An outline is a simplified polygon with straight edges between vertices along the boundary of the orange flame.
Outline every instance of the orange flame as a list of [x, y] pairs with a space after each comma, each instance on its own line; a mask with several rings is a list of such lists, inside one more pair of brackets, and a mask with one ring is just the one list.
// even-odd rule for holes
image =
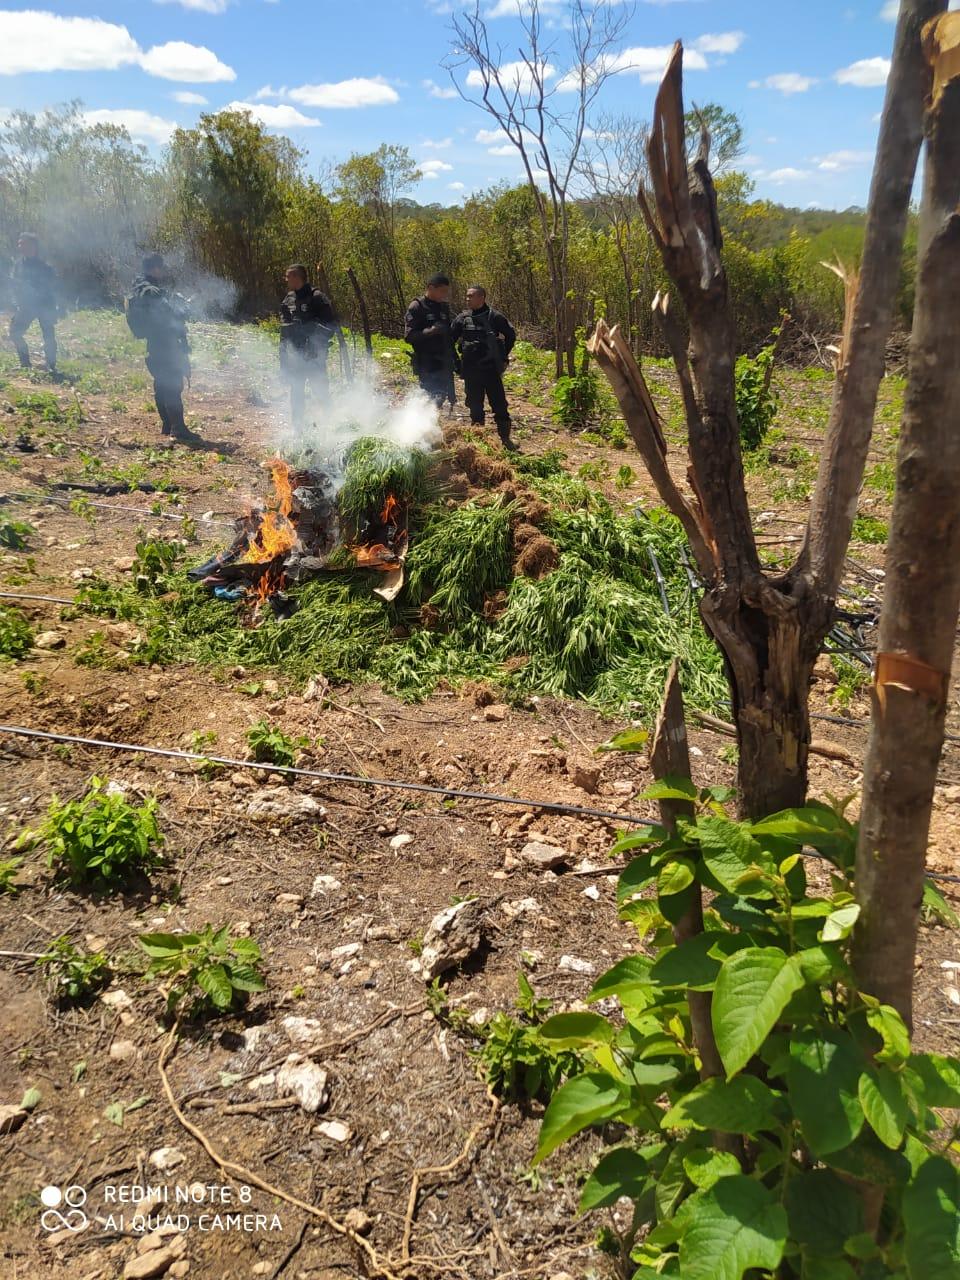
[[[271, 563], [278, 557], [293, 549], [297, 542], [296, 530], [289, 518], [293, 507], [293, 490], [291, 480], [291, 468], [278, 456], [268, 462], [277, 500], [277, 507], [264, 512], [257, 530], [246, 552], [241, 558], [240, 563]], [[255, 589], [256, 598], [261, 602], [283, 587], [283, 571], [273, 571], [267, 567]]]
[[[398, 562], [397, 552], [383, 543], [375, 543], [367, 545], [357, 545], [352, 547], [358, 567], [387, 570], [396, 566]], [[386, 526], [400, 524], [400, 504], [392, 494], [388, 494], [379, 517], [381, 525]]]

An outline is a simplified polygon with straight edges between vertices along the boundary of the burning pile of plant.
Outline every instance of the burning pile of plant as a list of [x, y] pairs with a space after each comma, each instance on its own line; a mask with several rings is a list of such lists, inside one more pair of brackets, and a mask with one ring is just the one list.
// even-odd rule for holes
[[242, 600], [254, 604], [254, 618], [266, 602], [277, 616], [288, 616], [296, 605], [286, 588], [300, 586], [322, 573], [358, 568], [374, 570], [390, 576], [376, 591], [385, 599], [392, 599], [402, 586], [402, 569], [408, 545], [408, 522], [412, 505], [427, 500], [428, 456], [375, 437], [364, 437], [355, 442], [341, 458], [321, 464], [292, 463], [276, 456], [268, 464], [274, 492], [266, 505], [254, 508], [237, 520], [235, 540], [227, 550], [189, 571], [189, 577], [212, 590], [216, 598], [229, 601]]
[[[671, 659], [678, 656], [691, 705], [713, 708], [725, 690], [718, 652], [697, 617], [697, 587], [684, 560], [684, 536], [676, 521], [660, 512], [618, 514], [601, 494], [563, 469], [561, 456], [519, 459], [511, 468], [494, 458], [486, 489], [466, 474], [460, 455], [424, 454], [367, 438], [354, 445], [345, 458], [338, 491], [320, 490], [325, 507], [310, 507], [309, 527], [296, 506], [304, 474], [330, 473], [310, 462], [290, 463], [290, 506], [240, 531], [245, 537], [230, 565], [227, 554], [194, 570], [192, 584], [170, 568], [149, 595], [98, 581], [85, 584], [80, 597], [91, 612], [138, 620], [146, 635], [133, 660], [164, 663], [193, 662], [278, 671], [299, 682], [320, 673], [335, 682], [372, 680], [402, 697], [418, 700], [443, 685], [482, 680], [519, 699], [534, 693], [586, 699], [607, 710], [655, 706]], [[264, 609], [251, 627], [251, 602], [272, 597], [263, 590], [264, 575], [270, 589], [289, 595], [297, 611]], [[226, 589], [240, 585], [242, 597], [231, 611], [201, 583], [221, 571]], [[403, 561], [403, 588], [384, 593], [392, 557]], [[550, 551], [524, 572], [534, 537]], [[279, 529], [283, 545], [269, 541]], [[301, 570], [320, 565], [304, 579]]]

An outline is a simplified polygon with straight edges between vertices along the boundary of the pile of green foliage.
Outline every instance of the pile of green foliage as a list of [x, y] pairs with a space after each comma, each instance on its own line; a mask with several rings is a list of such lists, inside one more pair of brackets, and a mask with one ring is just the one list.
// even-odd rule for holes
[[349, 528], [357, 532], [365, 519], [383, 509], [388, 496], [392, 495], [403, 508], [416, 510], [425, 507], [435, 495], [436, 486], [433, 476], [433, 458], [421, 450], [405, 448], [381, 437], [370, 436], [359, 439], [350, 447], [345, 457], [344, 482], [338, 497], [339, 513]]
[[[621, 961], [595, 982], [588, 1001], [619, 1000], [621, 1017], [574, 1011], [552, 1017], [538, 1030], [542, 1039], [584, 1056], [584, 1069], [556, 1090], [544, 1117], [536, 1160], [541, 1161], [581, 1130], [606, 1124], [612, 1141], [583, 1186], [581, 1209], [598, 1210], [626, 1197], [634, 1202], [632, 1221], [621, 1236], [607, 1228], [600, 1239], [623, 1263], [622, 1275], [734, 1280], [763, 1274], [787, 1280], [936, 1279], [957, 1274], [957, 1223], [960, 1219], [960, 1177], [951, 1156], [957, 1129], [937, 1109], [960, 1109], [960, 1060], [912, 1051], [908, 1029], [896, 1011], [858, 989], [850, 963], [850, 936], [859, 911], [852, 882], [857, 832], [839, 810], [816, 804], [751, 823], [730, 821], [722, 806], [728, 796], [716, 787], [698, 791], [687, 780], [657, 784], [649, 797], [686, 800], [696, 816], [678, 820], [675, 834], [655, 825], [620, 839], [613, 853], [635, 855], [618, 881], [620, 911], [653, 946]], [[721, 1073], [702, 1078], [703, 1033], [691, 1020], [690, 992], [709, 997], [712, 1035]], [[811, 846], [830, 867], [830, 888], [809, 895], [802, 850]], [[708, 890], [703, 931], [676, 943], [671, 927]]]
[[[138, 547], [138, 561], [151, 564], [149, 592], [91, 580], [80, 590], [80, 607], [92, 613], [138, 621], [146, 636], [133, 661], [170, 664], [186, 660], [214, 666], [280, 670], [298, 682], [320, 673], [334, 682], [373, 680], [405, 699], [427, 697], [441, 681], [488, 680], [518, 699], [537, 693], [586, 699], [600, 707], [618, 711], [630, 704], [655, 705], [671, 658], [679, 655], [687, 694], [694, 705], [714, 705], [725, 689], [719, 656], [700, 625], [683, 558], [684, 537], [677, 522], [661, 513], [619, 516], [601, 494], [563, 471], [559, 454], [521, 462], [524, 479], [552, 508], [541, 530], [559, 548], [559, 566], [539, 580], [513, 576], [513, 523], [518, 512], [498, 495], [457, 505], [429, 497], [437, 489], [424, 455], [392, 458], [377, 441], [353, 450], [340, 503], [355, 518], [391, 491], [410, 503], [413, 536], [407, 562], [407, 588], [393, 606], [372, 595], [376, 582], [369, 573], [349, 571], [319, 577], [296, 591], [297, 611], [283, 620], [269, 616], [251, 628], [243, 615], [189, 582], [145, 546]], [[653, 563], [659, 566], [671, 613], [665, 613]]]

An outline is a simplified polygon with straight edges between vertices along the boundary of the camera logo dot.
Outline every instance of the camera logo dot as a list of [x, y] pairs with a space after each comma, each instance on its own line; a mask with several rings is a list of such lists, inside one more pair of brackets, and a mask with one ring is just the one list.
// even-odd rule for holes
[[[75, 1232], [83, 1231], [89, 1225], [89, 1220], [81, 1207], [86, 1203], [87, 1193], [82, 1186], [72, 1185], [62, 1189], [53, 1185], [47, 1185], [40, 1191], [40, 1200], [45, 1209], [41, 1216], [41, 1227], [44, 1231], [51, 1232], [64, 1229]], [[67, 1212], [60, 1212], [60, 1205], [66, 1205]]]

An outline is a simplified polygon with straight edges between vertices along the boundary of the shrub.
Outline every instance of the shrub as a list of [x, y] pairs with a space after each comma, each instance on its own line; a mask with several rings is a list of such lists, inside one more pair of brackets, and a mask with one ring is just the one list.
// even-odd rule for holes
[[486, 1081], [496, 1095], [514, 1100], [526, 1099], [548, 1102], [564, 1079], [581, 1068], [582, 1060], [577, 1054], [541, 1037], [540, 1030], [552, 1006], [549, 1000], [537, 997], [523, 973], [518, 975], [519, 994], [516, 1006], [519, 1018], [500, 1010], [479, 1031], [484, 1042], [475, 1054]]
[[146, 594], [161, 594], [170, 589], [168, 579], [183, 556], [183, 548], [177, 543], [157, 539], [136, 544], [133, 571], [133, 579], [138, 590]]
[[589, 369], [574, 376], [564, 376], [558, 379], [553, 389], [553, 416], [556, 421], [569, 429], [581, 428], [599, 417], [602, 405], [600, 376], [593, 370]]
[[227, 1012], [243, 1006], [251, 993], [265, 990], [265, 983], [260, 971], [261, 950], [255, 939], [230, 937], [229, 924], [216, 929], [207, 924], [200, 933], [172, 934], [158, 933], [141, 935], [137, 941], [150, 960], [147, 977], [171, 979], [173, 983], [167, 994], [167, 1010], [170, 1015], [184, 1012], [183, 1002], [189, 998], [188, 1016]]
[[33, 636], [29, 623], [21, 611], [13, 607], [0, 605], [0, 658], [18, 659], [28, 652], [32, 646]]
[[52, 995], [56, 1003], [61, 1005], [82, 1004], [107, 985], [112, 977], [108, 956], [103, 952], [86, 952], [79, 949], [73, 944], [67, 933], [53, 940], [46, 952], [37, 959], [37, 966], [45, 970], [50, 983]]
[[28, 538], [35, 533], [35, 529], [28, 523], [14, 520], [0, 520], [0, 546], [12, 550], [22, 550], [26, 548]]
[[[857, 989], [850, 965], [849, 938], [858, 914], [852, 882], [857, 832], [839, 810], [815, 804], [752, 823], [733, 823], [722, 810], [723, 792], [682, 782], [657, 784], [648, 797], [693, 801], [695, 820], [678, 819], [675, 835], [655, 825], [620, 839], [613, 853], [635, 855], [619, 879], [620, 913], [653, 939], [653, 955], [628, 956], [597, 980], [588, 1000], [618, 999], [625, 1024], [588, 1011], [558, 1015], [541, 1027], [542, 1038], [585, 1055], [587, 1069], [557, 1090], [543, 1119], [536, 1162], [585, 1128], [611, 1122], [625, 1126], [625, 1138], [601, 1157], [582, 1190], [581, 1209], [600, 1209], [625, 1196], [635, 1202], [632, 1223], [615, 1245], [634, 1276], [740, 1277], [762, 1273], [782, 1277], [942, 1277], [953, 1271], [960, 1193], [956, 1169], [946, 1155], [936, 1108], [960, 1107], [960, 1060], [912, 1051], [907, 1028], [896, 1011]], [[710, 993], [712, 1032], [724, 1072], [704, 1080], [690, 1013], [690, 992]], [[671, 929], [705, 888], [712, 896], [704, 914], [704, 931], [675, 944]], [[802, 850], [811, 846], [831, 867], [830, 891], [808, 897]]]
[[269, 763], [288, 768], [294, 767], [299, 751], [310, 743], [305, 737], [293, 738], [286, 734], [278, 727], [262, 719], [247, 730], [247, 742], [253, 760], [259, 763]]
[[46, 846], [48, 866], [62, 870], [75, 885], [112, 886], [155, 866], [159, 860], [158, 850], [163, 840], [156, 818], [157, 799], [150, 797], [140, 806], [130, 804], [119, 789], [112, 789], [94, 775], [84, 796], [63, 803], [55, 796], [39, 829], [25, 833], [21, 841]]
[[749, 453], [761, 445], [776, 416], [779, 406], [779, 395], [772, 385], [772, 376], [778, 341], [785, 322], [784, 320], [771, 332], [772, 341], [754, 357], [738, 356], [735, 368], [735, 395], [742, 448]]

